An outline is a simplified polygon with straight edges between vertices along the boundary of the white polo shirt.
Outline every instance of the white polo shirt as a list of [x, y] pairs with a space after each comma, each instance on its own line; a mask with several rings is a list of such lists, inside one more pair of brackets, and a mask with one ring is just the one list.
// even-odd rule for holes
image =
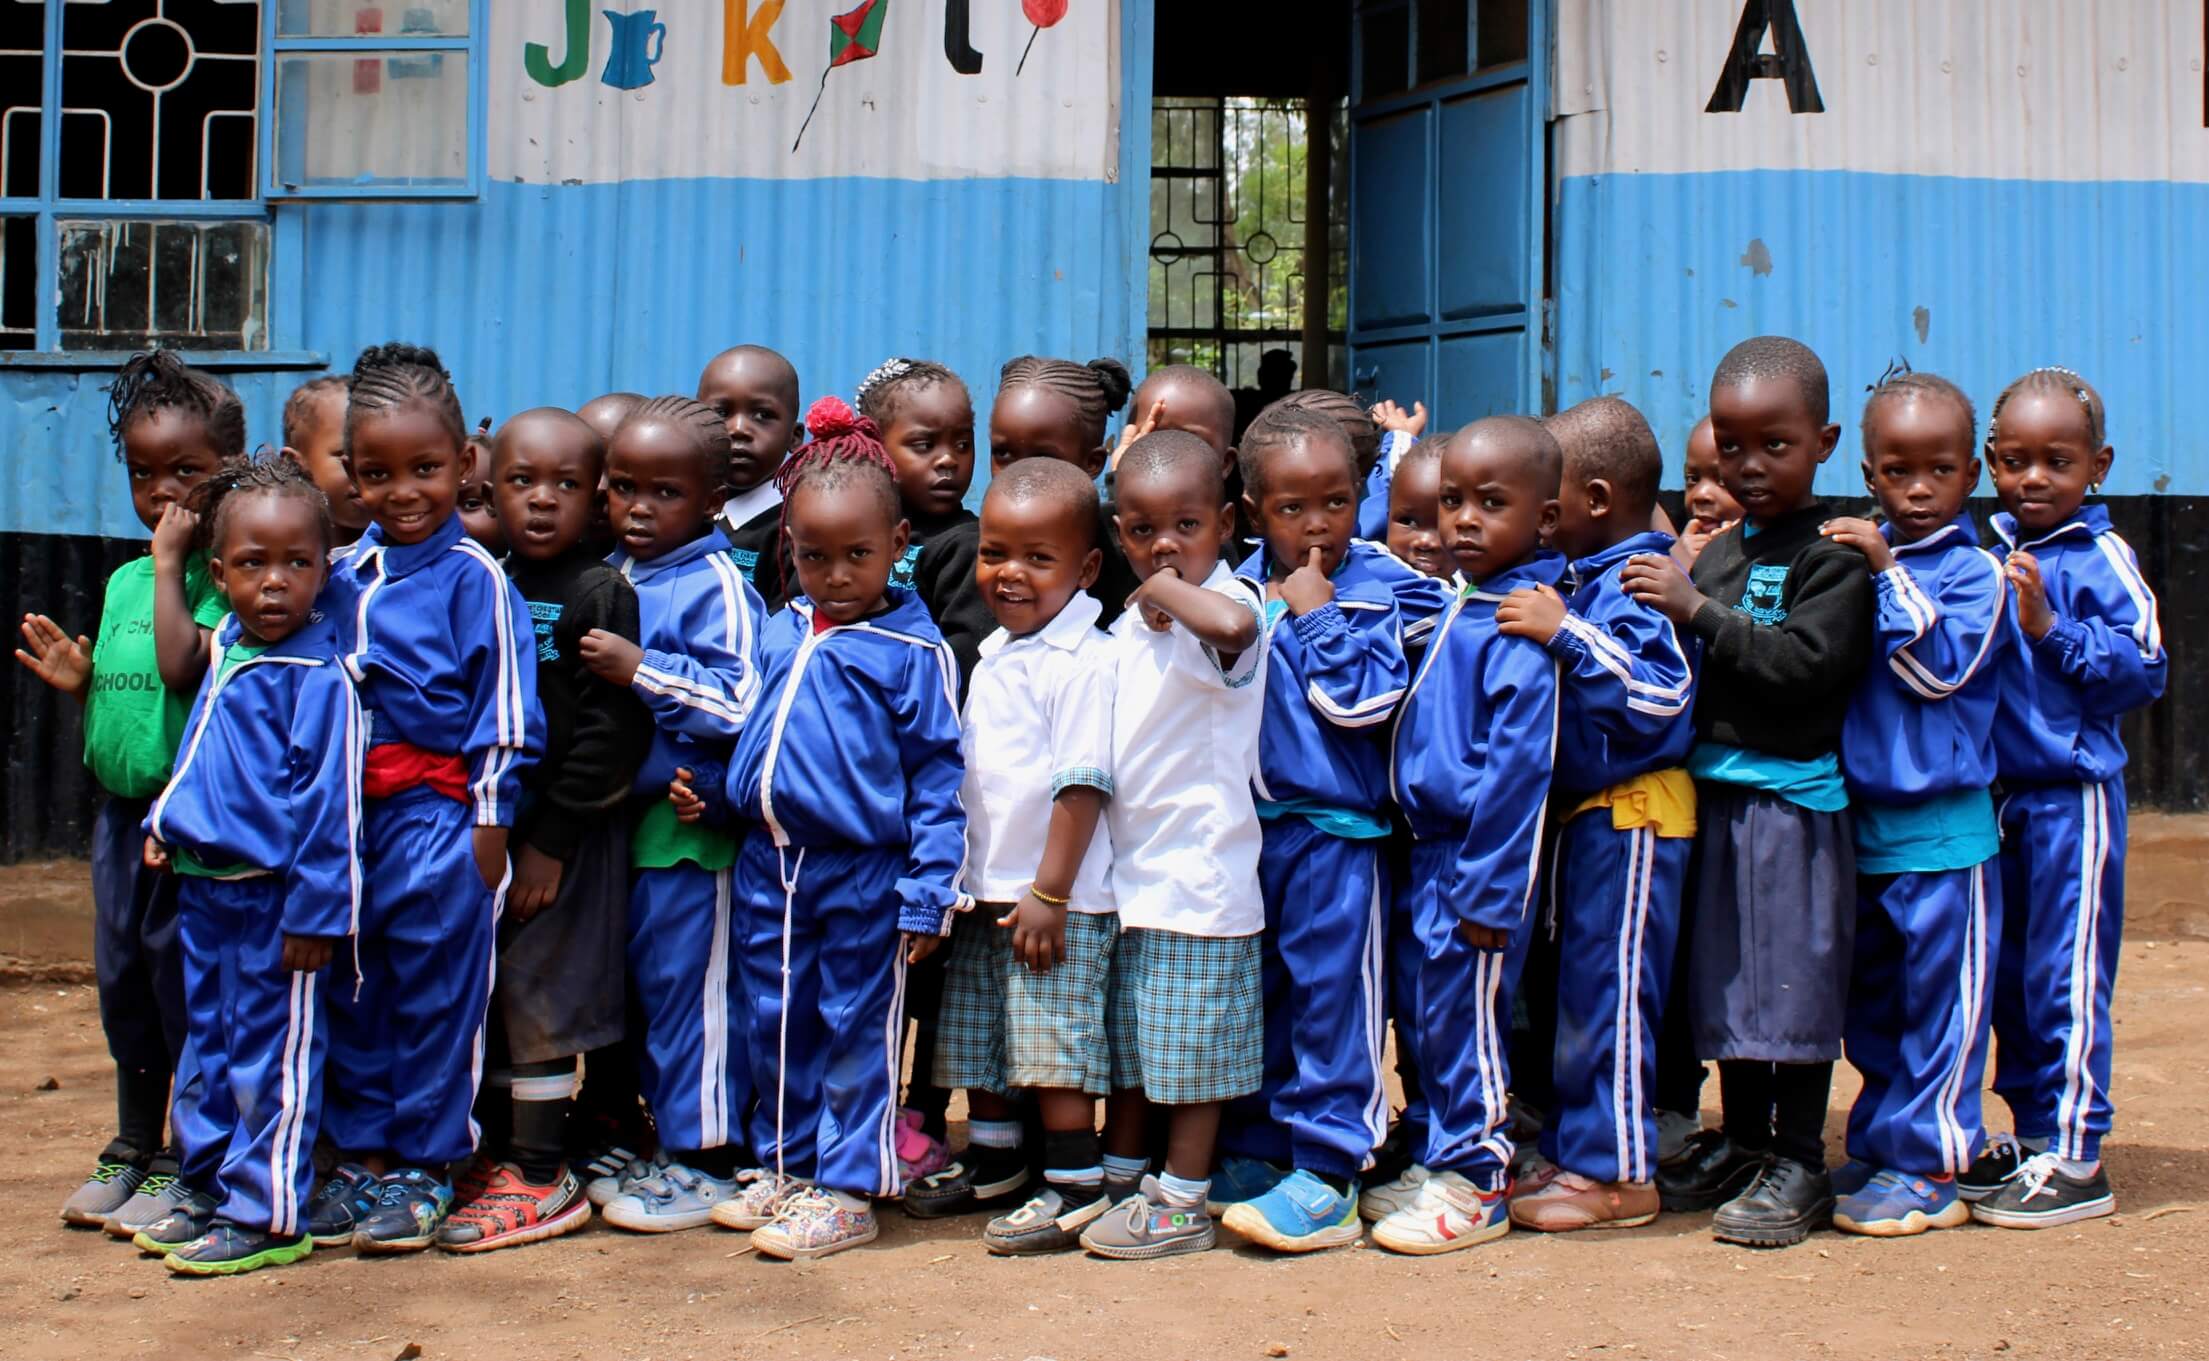
[[[1112, 795], [1111, 752], [1116, 656], [1114, 640], [1095, 627], [1102, 606], [1086, 592], [1076, 594], [1054, 619], [1037, 633], [1016, 637], [999, 628], [980, 643], [980, 660], [970, 680], [962, 728], [962, 749], [967, 769], [960, 797], [967, 816], [967, 893], [986, 902], [1015, 902], [1032, 883], [1045, 849], [1053, 799], [1069, 785], [1089, 785]], [[1115, 910], [1111, 878], [1113, 844], [1107, 820], [1100, 820], [1070, 891], [1070, 911], [1104, 914]]]
[[[1123, 926], [1214, 937], [1254, 935], [1265, 927], [1258, 873], [1261, 830], [1252, 795], [1264, 691], [1265, 648], [1262, 638], [1238, 656], [1233, 671], [1223, 671], [1215, 654], [1179, 625], [1153, 632], [1132, 605], [1112, 627], [1119, 657], [1112, 749], [1116, 793], [1109, 812], [1114, 844], [1113, 885]], [[1263, 601], [1221, 562], [1201, 584], [1240, 603], [1262, 621]]]

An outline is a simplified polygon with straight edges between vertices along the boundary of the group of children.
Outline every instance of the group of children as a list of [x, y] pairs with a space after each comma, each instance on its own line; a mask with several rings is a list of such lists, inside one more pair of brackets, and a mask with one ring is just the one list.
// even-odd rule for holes
[[[971, 514], [977, 412], [948, 368], [901, 358], [803, 412], [792, 365], [754, 345], [715, 356], [690, 397], [617, 393], [474, 433], [434, 352], [393, 343], [293, 395], [279, 455], [248, 459], [238, 398], [163, 352], [134, 359], [113, 389], [112, 429], [154, 551], [110, 579], [97, 644], [29, 615], [19, 660], [85, 704], [86, 761], [106, 792], [93, 845], [101, 1010], [118, 1070], [118, 1134], [63, 1210], [193, 1274], [233, 1274], [328, 1249], [485, 1251], [567, 1234], [593, 1216], [630, 1231], [737, 1228], [766, 1256], [810, 1259], [873, 1241], [881, 1199], [924, 1217], [983, 1210], [988, 1251], [1148, 1259], [1212, 1247], [1219, 1227], [1265, 1248], [1452, 1252], [1509, 1231], [1636, 1226], [1665, 1210], [1711, 1209], [1718, 1238], [1778, 1247], [1822, 1226], [1889, 1236], [1965, 1222], [2038, 1227], [2111, 1211], [2102, 1170], [2125, 827], [2119, 716], [2160, 694], [2165, 668], [2153, 597], [2092, 493], [2110, 467], [2100, 397], [2068, 370], [2035, 369], [2002, 391], [1981, 440], [1971, 400], [1931, 374], [1885, 376], [1862, 411], [1863, 476], [1880, 521], [1841, 516], [1812, 490], [1838, 439], [1821, 363], [1798, 342], [1762, 337], [1725, 355], [1687, 452], [1687, 525], [1672, 532], [1655, 434], [1618, 398], [1426, 435], [1425, 412], [1305, 390], [1269, 406], [1237, 439], [1232, 395], [1199, 369], [1152, 373], [1116, 443], [1106, 433], [1131, 384], [1116, 361], [1011, 360], [986, 418], [991, 480]], [[1865, 1077], [1837, 1170], [1823, 1156], [1831, 1066], [1844, 1053]], [[1992, 1034], [2015, 1133], [1988, 1134], [1978, 1100]], [[1990, 552], [1968, 510], [1984, 449], [2000, 502]], [[1704, 1060], [1717, 1061], [1722, 1123], [1697, 1119]], [[965, 1091], [967, 1147], [943, 1145], [945, 1104]], [[1390, 1030], [1407, 1106], [1392, 1120], [1385, 1057]]]

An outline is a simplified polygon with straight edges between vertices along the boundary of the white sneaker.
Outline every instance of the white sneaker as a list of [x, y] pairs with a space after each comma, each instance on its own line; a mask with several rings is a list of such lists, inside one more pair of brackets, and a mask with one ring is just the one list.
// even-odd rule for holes
[[654, 1175], [630, 1183], [604, 1208], [603, 1217], [610, 1225], [638, 1232], [670, 1232], [698, 1228], [710, 1222], [713, 1208], [738, 1194], [739, 1184], [735, 1178], [722, 1179], [679, 1163], [668, 1163]]
[[1431, 1175], [1424, 1165], [1413, 1163], [1403, 1174], [1391, 1181], [1364, 1188], [1359, 1197], [1359, 1215], [1365, 1221], [1376, 1223], [1412, 1205]]
[[1391, 1251], [1416, 1255], [1435, 1255], [1473, 1246], [1507, 1234], [1511, 1227], [1505, 1190], [1483, 1193], [1459, 1173], [1445, 1171], [1431, 1175], [1412, 1204], [1376, 1223], [1370, 1233], [1373, 1243]]
[[774, 1220], [754, 1231], [751, 1242], [762, 1255], [788, 1260], [814, 1259], [871, 1243], [878, 1237], [879, 1227], [870, 1202], [862, 1198], [837, 1194], [818, 1187], [807, 1187], [787, 1199]]
[[793, 1198], [808, 1188], [808, 1184], [794, 1177], [780, 1176], [770, 1168], [741, 1170], [737, 1175], [738, 1190], [736, 1194], [716, 1205], [711, 1214], [712, 1222], [723, 1228], [745, 1231], [757, 1230], [773, 1221]]
[[1689, 1139], [1701, 1130], [1702, 1126], [1699, 1112], [1680, 1112], [1659, 1110], [1656, 1115], [1658, 1135], [1658, 1166], [1663, 1167], [1675, 1164], [1685, 1151]]
[[616, 1149], [590, 1159], [580, 1171], [594, 1173], [585, 1179], [585, 1197], [593, 1207], [602, 1210], [632, 1184], [658, 1173], [665, 1165], [656, 1157], [649, 1158], [627, 1154], [626, 1150]]

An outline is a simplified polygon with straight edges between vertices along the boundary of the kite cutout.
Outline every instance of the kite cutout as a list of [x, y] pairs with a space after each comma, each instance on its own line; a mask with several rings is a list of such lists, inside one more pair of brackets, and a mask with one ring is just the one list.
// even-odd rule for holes
[[1068, 0], [1022, 0], [1022, 11], [1034, 26], [1031, 36], [1016, 67], [1016, 79], [1020, 74], [1037, 38], [1043, 29], [1053, 27], [1065, 17], [1068, 9]]
[[[844, 13], [830, 16], [831, 36], [828, 65], [824, 70], [813, 104], [793, 144], [792, 153], [796, 152], [821, 102], [829, 72], [837, 67], [876, 56], [889, 0], [863, 0], [856, 7]], [[1063, 12], [1064, 0], [1056, 0]]]

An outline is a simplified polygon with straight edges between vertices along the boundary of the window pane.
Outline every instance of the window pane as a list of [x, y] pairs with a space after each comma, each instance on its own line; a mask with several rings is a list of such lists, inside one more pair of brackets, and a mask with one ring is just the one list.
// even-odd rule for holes
[[469, 181], [469, 85], [466, 54], [459, 52], [409, 52], [376, 54], [292, 54], [280, 58], [276, 72], [276, 180], [284, 189], [366, 187], [460, 188]]
[[35, 197], [39, 191], [39, 162], [42, 141], [40, 115], [42, 77], [43, 17], [41, 7], [0, 0], [0, 196]]
[[1479, 0], [1477, 15], [1478, 67], [1485, 68], [1525, 60], [1528, 54], [1528, 0]]
[[1418, 80], [1421, 84], [1462, 75], [1468, 70], [1468, 0], [1421, 0], [1418, 7], [1417, 58]]
[[72, 350], [132, 350], [158, 343], [181, 348], [247, 350], [267, 349], [266, 307], [268, 227], [262, 222], [62, 221], [57, 224], [60, 250], [59, 321], [62, 348]]
[[61, 68], [62, 90], [60, 192], [65, 197], [96, 198], [252, 199], [258, 97], [258, 5], [190, 0], [115, 0], [101, 5], [70, 4], [65, 8]]
[[1410, 36], [1409, 9], [1400, 7], [1365, 12], [1359, 17], [1361, 65], [1360, 97], [1366, 100], [1377, 99], [1409, 88], [1408, 63]]
[[35, 346], [36, 306], [36, 217], [0, 217], [0, 349], [29, 349]]
[[356, 0], [276, 0], [278, 33], [284, 37], [344, 37], [375, 34], [406, 36], [465, 36], [468, 32], [470, 0], [414, 0], [410, 3], [377, 5]]

